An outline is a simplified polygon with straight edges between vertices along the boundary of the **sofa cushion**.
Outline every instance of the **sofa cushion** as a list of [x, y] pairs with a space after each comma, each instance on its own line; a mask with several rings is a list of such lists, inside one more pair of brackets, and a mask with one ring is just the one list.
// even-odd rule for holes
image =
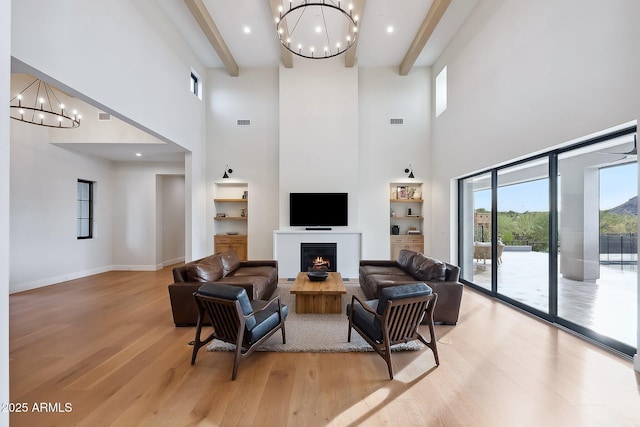
[[269, 278], [262, 276], [239, 276], [231, 275], [218, 280], [219, 283], [237, 286], [247, 289], [247, 293], [252, 291], [252, 295], [248, 295], [250, 299], [259, 299], [263, 295], [267, 295], [266, 291], [270, 283]]
[[250, 276], [260, 276], [268, 278], [271, 283], [277, 283], [278, 278], [277, 275], [277, 268], [270, 266], [257, 266], [253, 267], [241, 267], [235, 270], [227, 276], [241, 277]]
[[204, 259], [196, 263], [191, 264], [187, 266], [187, 275], [188, 281], [205, 282], [212, 282], [221, 278], [223, 273], [222, 263], [219, 257], [215, 256], [204, 258]]
[[379, 293], [382, 288], [390, 286], [395, 286], [401, 284], [415, 283], [416, 279], [410, 275], [406, 274], [402, 275], [373, 274], [366, 276], [364, 285], [371, 293], [366, 297], [376, 299], [379, 297]]
[[413, 258], [417, 255], [417, 252], [411, 251], [406, 249], [402, 249], [399, 253], [398, 257], [397, 262], [401, 269], [406, 270], [404, 271], [410, 272], [412, 267], [412, 262]]
[[418, 254], [412, 258], [411, 269], [411, 273], [417, 280], [445, 280], [446, 264], [439, 260], [428, 257], [422, 254]]
[[397, 267], [393, 266], [364, 265], [359, 268], [360, 275], [365, 276], [372, 274], [399, 275], [407, 274], [403, 270]]
[[223, 270], [223, 277], [225, 277], [235, 270], [240, 266], [240, 261], [238, 256], [235, 251], [226, 251], [219, 254], [222, 264]]

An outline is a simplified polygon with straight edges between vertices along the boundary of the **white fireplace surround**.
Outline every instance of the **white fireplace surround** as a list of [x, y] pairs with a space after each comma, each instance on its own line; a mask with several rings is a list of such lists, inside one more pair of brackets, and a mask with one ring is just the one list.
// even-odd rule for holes
[[350, 231], [316, 230], [274, 230], [274, 256], [278, 263], [278, 273], [281, 278], [295, 278], [300, 270], [300, 257], [301, 243], [337, 243], [337, 262], [338, 270], [343, 278], [357, 278], [360, 258], [361, 258], [361, 243], [362, 233]]

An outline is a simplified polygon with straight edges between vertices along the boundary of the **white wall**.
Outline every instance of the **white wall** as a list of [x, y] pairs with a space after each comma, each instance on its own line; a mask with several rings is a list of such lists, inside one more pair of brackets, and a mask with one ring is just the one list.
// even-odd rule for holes
[[[192, 163], [187, 166], [190, 203], [186, 225], [188, 236], [187, 257], [201, 255], [205, 249], [206, 208], [204, 176], [205, 167], [204, 146], [205, 140], [204, 103], [189, 92], [189, 80], [192, 67], [200, 75], [205, 75], [204, 68], [181, 34], [171, 25], [163, 10], [153, 2], [133, 2], [125, 0], [115, 0], [107, 2], [88, 2], [80, 0], [69, 0], [63, 4], [33, 0], [15, 0], [13, 4], [11, 19], [13, 23], [11, 53], [14, 58], [23, 63], [35, 74], [46, 77], [62, 89], [163, 140], [176, 143], [192, 151], [193, 155], [186, 158]], [[41, 34], [56, 34], [51, 37], [41, 37]]]
[[156, 255], [158, 238], [162, 240], [162, 235], [158, 236], [157, 231], [157, 175], [184, 175], [184, 170], [181, 164], [153, 162], [118, 162], [113, 165], [113, 184], [115, 190], [113, 196], [113, 246], [112, 257], [114, 269], [127, 270], [156, 270], [162, 268], [162, 262], [157, 260]]
[[280, 67], [279, 80], [279, 128], [280, 134], [279, 143], [280, 229], [289, 228], [289, 192], [349, 192], [349, 229], [358, 230], [358, 175], [359, 171], [358, 106], [358, 68], [345, 68], [343, 57], [328, 60], [318, 61], [301, 60], [292, 68]]
[[[358, 221], [360, 229], [366, 231], [363, 235], [363, 259], [388, 259], [390, 252], [389, 183], [410, 181], [404, 171], [411, 164], [414, 169], [415, 181], [423, 183], [424, 212], [430, 212], [430, 193], [431, 109], [430, 68], [416, 67], [406, 76], [399, 76], [396, 67], [390, 68], [360, 68], [359, 73], [359, 183], [359, 198]], [[425, 215], [425, 253], [430, 253], [430, 215]], [[388, 124], [391, 118], [404, 118], [404, 125], [400, 126]]]
[[[234, 171], [229, 179], [245, 182], [249, 184], [248, 215], [249, 236], [248, 241], [248, 259], [273, 259], [272, 233], [278, 226], [278, 110], [278, 68], [243, 68], [239, 77], [231, 77], [222, 69], [209, 69], [207, 75], [207, 181], [207, 253], [213, 253], [213, 236], [215, 231], [214, 216], [214, 182], [221, 179], [227, 164]], [[238, 119], [251, 119], [251, 126], [236, 126]]]
[[[10, 227], [9, 223], [10, 191], [9, 187], [10, 175], [10, 152], [9, 109], [7, 103], [1, 103], [0, 108], [0, 402], [10, 402], [9, 388], [9, 271]], [[10, 0], [0, 0], [0, 99], [10, 99], [9, 83], [10, 79], [10, 64], [11, 4]], [[9, 412], [1, 412], [0, 417], [0, 426], [9, 426]]]
[[184, 231], [185, 219], [185, 179], [183, 175], [158, 175], [158, 183], [160, 198], [157, 211], [159, 220], [157, 229], [160, 231], [156, 233], [161, 244], [157, 251], [156, 260], [164, 266], [174, 264], [184, 260], [185, 252], [185, 235]]
[[[11, 214], [10, 289], [12, 293], [109, 270], [111, 263], [112, 221], [111, 209], [113, 186], [110, 162], [87, 157], [53, 145], [49, 143], [49, 132], [47, 128], [11, 120], [11, 183], [10, 210]], [[95, 182], [94, 193], [94, 238], [78, 240], [76, 236], [77, 184], [78, 178]], [[56, 130], [50, 132], [73, 132], [73, 130]], [[38, 268], [33, 268], [34, 260], [38, 260]]]
[[[638, 119], [640, 110], [640, 56], [636, 53], [640, 32], [637, 19], [640, 14], [640, 2], [627, 0], [541, 1], [520, 2], [500, 0], [482, 0], [433, 67], [434, 76], [446, 65], [448, 69], [448, 109], [434, 121], [433, 176], [433, 255], [455, 260], [456, 244], [455, 177], [479, 170], [609, 128]], [[445, 161], [455, 156], [455, 161]]]

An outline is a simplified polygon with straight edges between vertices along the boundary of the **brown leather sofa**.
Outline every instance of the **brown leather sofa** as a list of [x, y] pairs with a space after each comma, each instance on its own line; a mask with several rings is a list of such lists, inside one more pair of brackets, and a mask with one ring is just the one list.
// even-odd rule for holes
[[193, 294], [205, 283], [217, 283], [242, 287], [246, 289], [250, 300], [266, 300], [273, 294], [277, 287], [278, 279], [278, 265], [276, 260], [262, 260], [240, 261], [235, 251], [226, 251], [184, 264], [173, 269], [174, 283], [170, 284], [168, 288], [175, 326], [195, 326], [199, 317]]
[[433, 292], [438, 294], [438, 298], [434, 311], [434, 322], [455, 325], [458, 321], [460, 305], [462, 297], [463, 285], [459, 281], [460, 267], [432, 258], [420, 253], [404, 249], [399, 252], [398, 260], [361, 260], [359, 270], [360, 285], [367, 299], [378, 299], [380, 290], [386, 287], [419, 282], [423, 282], [432, 288]]

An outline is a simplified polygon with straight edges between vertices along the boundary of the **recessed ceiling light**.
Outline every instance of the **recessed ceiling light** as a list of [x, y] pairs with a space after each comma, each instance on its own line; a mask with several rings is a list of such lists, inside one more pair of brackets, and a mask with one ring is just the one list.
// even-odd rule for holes
[[388, 32], [386, 33], [390, 33], [389, 34], [394, 32], [394, 27], [392, 26], [388, 26], [386, 31]]
[[139, 153], [134, 154], [138, 157], [141, 157], [142, 155], [142, 154], [138, 152]]
[[251, 33], [251, 28], [248, 26], [244, 26], [243, 30], [245, 34], [247, 34]]

